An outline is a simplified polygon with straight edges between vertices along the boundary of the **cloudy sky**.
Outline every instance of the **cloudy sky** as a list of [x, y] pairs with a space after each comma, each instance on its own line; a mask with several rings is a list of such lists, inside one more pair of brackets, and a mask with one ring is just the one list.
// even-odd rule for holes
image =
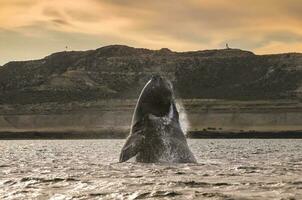
[[92, 49], [111, 44], [123, 44], [131, 46], [158, 49], [165, 47], [177, 51], [224, 48], [225, 43], [229, 43], [230, 47], [251, 50], [258, 54], [265, 54], [285, 52], [302, 52], [302, 5], [301, 0], [0, 0], [0, 65], [12, 60], [20, 60], [40, 58], [57, 51], [64, 51], [67, 45], [69, 50], [81, 50]]

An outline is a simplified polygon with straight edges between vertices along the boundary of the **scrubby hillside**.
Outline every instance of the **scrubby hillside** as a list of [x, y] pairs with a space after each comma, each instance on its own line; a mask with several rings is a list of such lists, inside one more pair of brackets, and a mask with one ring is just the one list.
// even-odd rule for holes
[[274, 55], [256, 55], [250, 52], [236, 49], [211, 50], [187, 52], [173, 52], [168, 49], [155, 50], [141, 49], [118, 45], [112, 45], [89, 51], [77, 51], [56, 53], [39, 60], [15, 62], [9, 62], [0, 68], [0, 103], [18, 103], [23, 104], [28, 103], [86, 101], [108, 98], [136, 98], [140, 90], [153, 73], [164, 74], [173, 82], [178, 95], [183, 98], [212, 98], [245, 100], [264, 99], [298, 98], [302, 91], [302, 54], [293, 53]]

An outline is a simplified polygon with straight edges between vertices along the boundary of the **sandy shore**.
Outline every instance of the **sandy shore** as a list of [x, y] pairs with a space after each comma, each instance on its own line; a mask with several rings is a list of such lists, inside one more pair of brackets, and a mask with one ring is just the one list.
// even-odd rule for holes
[[[124, 138], [128, 135], [131, 123], [132, 114], [135, 106], [136, 100], [116, 100], [112, 99], [92, 102], [74, 102], [62, 104], [56, 103], [33, 104], [19, 105], [0, 105], [0, 138], [5, 139], [68, 139]], [[188, 137], [193, 138], [301, 138], [302, 126], [302, 103], [297, 100], [253, 101], [232, 101], [204, 99], [187, 99], [185, 100], [177, 100], [180, 113], [180, 120], [184, 129], [188, 132]]]

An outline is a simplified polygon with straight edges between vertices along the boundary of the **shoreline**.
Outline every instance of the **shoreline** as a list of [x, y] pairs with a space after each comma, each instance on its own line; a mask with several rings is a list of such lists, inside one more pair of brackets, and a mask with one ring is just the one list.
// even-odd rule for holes
[[[84, 102], [56, 103], [48, 103], [24, 105], [0, 105], [0, 140], [15, 139], [123, 139], [127, 137], [129, 132], [133, 111], [136, 101], [135, 99], [126, 99], [124, 100], [113, 99], [109, 100]], [[224, 139], [249, 138], [269, 139], [280, 138], [302, 138], [302, 102], [290, 100], [262, 101], [236, 101], [208, 99], [178, 99], [179, 106], [180, 119], [188, 133], [188, 138], [201, 139], [211, 139], [220, 138]]]
[[[125, 139], [128, 135], [129, 131], [115, 130], [107, 130], [103, 131], [28, 131], [20, 132], [6, 131], [0, 132], [0, 140], [53, 140], [60, 139], [64, 140], [73, 139]], [[241, 132], [219, 131], [189, 131], [187, 134], [187, 138], [192, 139], [302, 139], [302, 130], [295, 131], [245, 131]]]

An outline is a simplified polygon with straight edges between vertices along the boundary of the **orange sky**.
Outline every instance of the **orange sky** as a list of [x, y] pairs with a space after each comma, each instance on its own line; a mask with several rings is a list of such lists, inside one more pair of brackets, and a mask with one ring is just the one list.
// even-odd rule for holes
[[12, 60], [20, 60], [41, 58], [53, 52], [63, 51], [67, 45], [69, 50], [81, 50], [92, 49], [111, 44], [125, 44], [130, 46], [157, 49], [165, 47], [178, 51], [221, 48], [225, 48], [225, 43], [229, 43], [230, 47], [251, 50], [258, 54], [264, 54], [286, 52], [302, 52], [302, 5], [301, 0], [8, 0], [0, 0], [0, 65]]

